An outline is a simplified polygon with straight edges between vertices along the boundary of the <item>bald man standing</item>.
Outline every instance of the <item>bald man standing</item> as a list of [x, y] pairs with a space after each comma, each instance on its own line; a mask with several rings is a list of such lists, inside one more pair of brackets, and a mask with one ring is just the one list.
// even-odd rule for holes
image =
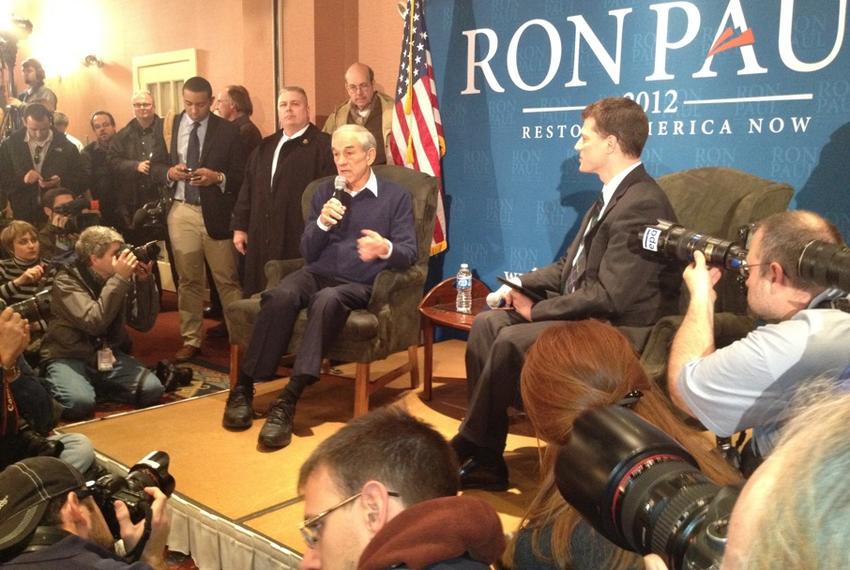
[[395, 102], [392, 97], [376, 90], [374, 84], [374, 72], [370, 67], [362, 63], [354, 63], [347, 70], [345, 76], [345, 86], [349, 99], [335, 108], [333, 112], [328, 118], [323, 128], [324, 133], [332, 134], [340, 126], [346, 124], [355, 124], [366, 127], [378, 142], [376, 158], [374, 164], [387, 164], [386, 148], [392, 128], [392, 115]]

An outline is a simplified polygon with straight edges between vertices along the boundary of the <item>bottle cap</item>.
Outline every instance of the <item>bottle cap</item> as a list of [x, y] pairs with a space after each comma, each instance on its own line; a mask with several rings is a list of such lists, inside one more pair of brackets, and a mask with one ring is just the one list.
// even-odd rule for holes
[[461, 263], [460, 268], [463, 269], [468, 269], [468, 264], [466, 263]]

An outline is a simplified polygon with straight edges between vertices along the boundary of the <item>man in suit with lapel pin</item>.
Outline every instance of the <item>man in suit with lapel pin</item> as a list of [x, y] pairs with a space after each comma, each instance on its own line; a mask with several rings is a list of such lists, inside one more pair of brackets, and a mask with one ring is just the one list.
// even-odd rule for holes
[[239, 131], [236, 125], [211, 113], [213, 98], [211, 84], [203, 77], [192, 77], [183, 84], [184, 111], [174, 118], [170, 152], [170, 165], [160, 163], [152, 164], [152, 176], [174, 188], [174, 201], [168, 215], [168, 228], [179, 278], [178, 299], [183, 345], [175, 355], [175, 360], [182, 363], [200, 353], [203, 335], [204, 260], [208, 264], [225, 308], [232, 302], [243, 297], [238, 279], [230, 225], [233, 209], [243, 178], [245, 162]]
[[640, 156], [648, 135], [648, 120], [640, 106], [630, 99], [611, 97], [592, 103], [582, 113], [583, 123], [579, 140], [575, 145], [581, 172], [597, 174], [604, 185], [598, 199], [585, 215], [578, 233], [563, 257], [552, 264], [521, 276], [522, 286], [540, 295], [544, 299], [536, 302], [515, 291], [508, 292], [505, 298], [508, 310], [488, 311], [477, 316], [470, 332], [466, 355], [469, 404], [467, 415], [452, 443], [461, 464], [461, 487], [505, 491], [508, 487], [508, 468], [502, 456], [508, 432], [508, 406], [520, 406], [519, 380], [525, 353], [543, 330], [565, 320], [604, 319], [623, 329], [638, 349], [642, 348], [650, 326], [663, 316], [675, 311], [680, 280], [663, 260], [652, 257], [641, 250], [638, 235], [643, 228], [659, 219], [676, 219], [667, 197], [641, 164]]

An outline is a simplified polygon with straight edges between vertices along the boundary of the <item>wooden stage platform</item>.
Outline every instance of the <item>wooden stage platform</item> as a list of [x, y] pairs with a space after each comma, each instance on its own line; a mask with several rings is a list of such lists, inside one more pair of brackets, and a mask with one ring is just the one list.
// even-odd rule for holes
[[[117, 468], [130, 466], [149, 452], [157, 449], [167, 451], [171, 458], [170, 470], [178, 485], [172, 500], [174, 519], [169, 548], [192, 555], [201, 570], [295, 567], [305, 546], [296, 525], [303, 519], [303, 507], [296, 488], [299, 468], [315, 447], [352, 417], [353, 381], [329, 375], [306, 391], [297, 408], [294, 437], [289, 447], [273, 452], [258, 451], [256, 438], [264, 420], [258, 418], [250, 430], [231, 433], [220, 426], [227, 392], [220, 393], [64, 427], [64, 431], [82, 432], [92, 440], [98, 453]], [[419, 390], [403, 389], [410, 381], [407, 375], [372, 396], [371, 407], [393, 404], [405, 406], [410, 412], [430, 423], [447, 438], [455, 434], [466, 408], [466, 386], [464, 380], [449, 379], [463, 377], [465, 342], [452, 340], [436, 344], [434, 354], [435, 386], [431, 402], [422, 401]], [[536, 488], [538, 465], [537, 443], [526, 419], [513, 424], [506, 454], [514, 487], [506, 493], [472, 492], [486, 499], [500, 513], [506, 533], [514, 531]], [[258, 384], [254, 404], [255, 410], [267, 410], [286, 379]], [[407, 357], [400, 353], [373, 367], [374, 376], [394, 365], [394, 359]], [[353, 376], [353, 366], [345, 365], [340, 370]]]

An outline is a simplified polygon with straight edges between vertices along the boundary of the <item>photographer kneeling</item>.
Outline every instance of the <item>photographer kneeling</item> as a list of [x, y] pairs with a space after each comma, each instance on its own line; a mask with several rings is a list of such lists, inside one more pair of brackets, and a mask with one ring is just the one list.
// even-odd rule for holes
[[[143, 546], [137, 563], [128, 564], [113, 551], [113, 538], [103, 514], [91, 496], [91, 490], [78, 471], [60, 460], [49, 457], [35, 457], [13, 464], [0, 473], [0, 496], [5, 500], [0, 511], [0, 560], [16, 568], [132, 568], [138, 570], [152, 568], [167, 568], [165, 561], [165, 547], [170, 527], [166, 495], [157, 487], [146, 487], [145, 492], [152, 497], [149, 536]], [[124, 549], [132, 553], [144, 538], [146, 520], [133, 525], [126, 505], [117, 500], [114, 505]]]
[[47, 380], [52, 386], [54, 398], [64, 406], [63, 417], [68, 420], [81, 420], [92, 414], [97, 393], [106, 398], [143, 407], [158, 403], [164, 389], [159, 379], [128, 354], [131, 344], [125, 323], [140, 331], [147, 331], [153, 326], [159, 311], [158, 293], [151, 275], [151, 262], [141, 263], [131, 249], [125, 246], [122, 236], [113, 229], [94, 225], [82, 232], [75, 246], [78, 261], [62, 269], [55, 278], [51, 301], [52, 318], [41, 349]]

